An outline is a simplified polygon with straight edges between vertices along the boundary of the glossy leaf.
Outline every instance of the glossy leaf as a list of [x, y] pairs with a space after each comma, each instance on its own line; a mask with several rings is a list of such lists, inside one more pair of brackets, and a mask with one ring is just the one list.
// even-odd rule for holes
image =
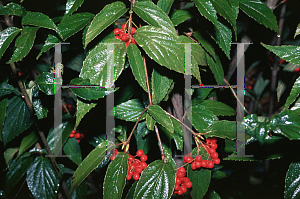
[[278, 27], [276, 18], [271, 9], [264, 3], [259, 0], [250, 0], [252, 1], [246, 0], [239, 0], [239, 5], [243, 12], [244, 12], [250, 17], [254, 19], [259, 23], [272, 30], [273, 30], [278, 33]]
[[300, 183], [299, 179], [300, 175], [300, 163], [298, 162], [292, 162], [290, 165], [285, 178], [285, 186], [284, 195], [284, 199], [295, 199], [300, 197]]
[[132, 71], [133, 74], [135, 78], [141, 87], [148, 93], [146, 81], [146, 77], [144, 64], [143, 59], [141, 55], [141, 53], [137, 46], [133, 44], [129, 44], [127, 51], [128, 55], [128, 60], [130, 64]]
[[[60, 31], [62, 36], [62, 40], [64, 41], [68, 38], [75, 34], [85, 27], [88, 23], [94, 16], [93, 14], [86, 12], [82, 13], [78, 13], [67, 17], [64, 17], [62, 21], [57, 26]], [[43, 52], [45, 52], [51, 48], [57, 43], [61, 42], [61, 39], [54, 35], [50, 34], [49, 34], [38, 56], [37, 55], [37, 59], [40, 57]]]
[[1, 31], [0, 36], [0, 59], [4, 53], [17, 34], [20, 32], [19, 28], [15, 27], [9, 27], [5, 29], [6, 30]]
[[138, 151], [140, 149], [144, 151], [144, 154], [147, 154], [150, 148], [150, 141], [148, 135], [147, 137], [143, 137], [146, 135], [150, 132], [147, 128], [146, 125], [146, 121], [144, 121], [139, 123], [135, 131], [134, 132], [135, 140], [136, 138], [137, 147]]
[[172, 118], [171, 118], [173, 126], [174, 126], [174, 133], [172, 133], [165, 128], [161, 126], [159, 126], [161, 131], [164, 133], [169, 140], [173, 139], [176, 145], [177, 150], [183, 150], [183, 140], [184, 142], [183, 136], [183, 132], [181, 126], [179, 122]]
[[31, 165], [27, 171], [26, 181], [29, 189], [34, 197], [36, 198], [40, 198], [49, 199], [56, 198], [58, 188], [59, 180], [48, 158], [40, 156], [37, 156], [34, 160]]
[[141, 176], [138, 182], [133, 198], [147, 198], [151, 199], [162, 198], [167, 199], [171, 198], [174, 189], [175, 183], [175, 177], [174, 168], [171, 163], [167, 162], [168, 163], [165, 163], [161, 160], [156, 160], [147, 166], [147, 168], [143, 171]]
[[25, 16], [26, 14], [26, 9], [20, 5], [15, 3], [9, 3], [5, 6], [0, 5], [0, 15], [8, 15]]
[[288, 109], [291, 104], [296, 100], [300, 93], [300, 77], [298, 77], [294, 84], [289, 96], [288, 97], [285, 104], [285, 108]]
[[192, 17], [192, 16], [188, 11], [184, 10], [176, 10], [171, 14], [170, 18], [174, 26], [176, 26], [182, 23]]
[[201, 15], [208, 19], [210, 21], [218, 28], [218, 23], [217, 18], [216, 11], [211, 2], [209, 1], [211, 0], [193, 0], [193, 1], [198, 9]]
[[175, 0], [160, 0], [157, 2], [157, 6], [161, 8], [168, 16], [169, 13], [171, 8], [174, 1]]
[[211, 44], [208, 41], [204, 36], [203, 34], [198, 31], [193, 34], [193, 35], [203, 48], [213, 57], [215, 57], [215, 51]]
[[0, 102], [0, 141], [2, 141], [2, 132], [5, 119], [6, 115], [6, 110], [8, 105], [7, 100], [7, 98], [3, 99]]
[[34, 109], [35, 113], [36, 114], [38, 119], [42, 119], [47, 117], [48, 109], [46, 106], [44, 106], [42, 102], [39, 94], [40, 92], [39, 88], [35, 82], [34, 81], [34, 85], [32, 89], [32, 94], [31, 98], [32, 100], [32, 105]]
[[270, 125], [271, 129], [275, 134], [279, 134], [284, 136], [292, 140], [300, 140], [300, 117], [298, 114], [291, 110], [286, 110], [282, 112], [273, 116], [270, 121]]
[[172, 133], [174, 133], [174, 127], [172, 122], [170, 118], [160, 106], [156, 105], [151, 105], [150, 107], [149, 105], [148, 111], [150, 114], [155, 120], [169, 131]]
[[15, 158], [9, 166], [9, 167], [8, 171], [6, 175], [5, 186], [5, 193], [9, 193], [14, 187], [17, 183], [24, 175], [31, 164], [33, 159], [33, 158], [29, 153], [25, 153], [25, 154], [16, 159]]
[[214, 114], [217, 116], [234, 115], [236, 115], [236, 110], [235, 110], [229, 106], [221, 102], [212, 100], [205, 100], [200, 104], [209, 110]]
[[9, 84], [5, 81], [1, 83], [0, 86], [0, 97], [7, 95], [13, 92], [17, 91], [13, 86]]
[[85, 47], [98, 35], [105, 29], [110, 25], [124, 14], [126, 13], [127, 9], [124, 3], [119, 1], [112, 3], [105, 6], [101, 11], [101, 12], [96, 15], [90, 25], [86, 33], [85, 38]]
[[66, 17], [72, 15], [73, 13], [74, 12], [83, 4], [84, 0], [67, 0], [66, 4], [66, 8], [64, 17]]
[[[215, 28], [216, 34], [213, 38], [215, 41], [220, 47], [224, 52], [229, 60], [230, 58], [231, 60], [230, 55], [231, 43], [232, 37], [232, 33], [230, 29], [225, 25], [220, 22], [218, 22], [218, 27], [220, 28]], [[223, 2], [225, 2], [224, 0]]]
[[[72, 199], [76, 199], [79, 198], [77, 199], [85, 198], [87, 194], [88, 190], [87, 189], [87, 184], [85, 180], [71, 193], [70, 192]], [[70, 191], [71, 185], [71, 178], [72, 180], [71, 176], [66, 182], [68, 188]]]
[[23, 59], [29, 52], [33, 46], [36, 35], [36, 33], [38, 29], [38, 27], [34, 27], [26, 26], [22, 29], [21, 34], [16, 40], [15, 45], [16, 48], [13, 54], [11, 59], [6, 63], [10, 63], [19, 61]]
[[216, 54], [215, 59], [217, 60], [213, 60], [212, 56], [211, 58], [207, 53], [206, 55], [206, 59], [209, 66], [212, 72], [213, 73], [217, 83], [219, 84], [217, 85], [221, 85], [223, 84], [224, 72], [222, 67], [221, 62], [218, 56]]
[[170, 88], [173, 81], [173, 80], [169, 78], [166, 76], [160, 74], [157, 70], [153, 69], [151, 80], [152, 92], [152, 99], [154, 104], [158, 104], [164, 99], [168, 92]]
[[77, 143], [77, 139], [73, 138], [69, 138], [63, 147], [63, 150], [66, 155], [69, 155], [69, 159], [73, 161], [75, 164], [79, 165], [81, 163], [82, 159], [80, 146], [78, 142]]
[[23, 138], [20, 145], [18, 154], [17, 158], [21, 155], [29, 148], [38, 140], [38, 136], [35, 131], [32, 131], [32, 132]]
[[246, 133], [254, 137], [262, 144], [264, 143], [266, 138], [268, 135], [269, 130], [270, 128], [267, 119], [263, 117], [258, 117], [257, 115], [253, 114], [252, 114], [245, 117], [243, 123], [245, 130]]
[[178, 40], [176, 36], [167, 32], [163, 29], [151, 26], [144, 26], [136, 30], [135, 35], [135, 39], [139, 46], [141, 46], [145, 52], [149, 55], [149, 57], [159, 64], [168, 68], [169, 69], [176, 71], [180, 73], [184, 73], [184, 50], [183, 45], [177, 44]]
[[139, 1], [135, 2], [135, 7], [134, 5], [133, 10], [139, 17], [150, 25], [156, 27], [161, 28], [166, 32], [167, 32], [173, 36], [176, 36], [176, 31], [170, 19], [167, 15], [160, 7], [156, 5], [152, 2], [146, 1]]
[[128, 154], [124, 154], [123, 152], [120, 152], [116, 157], [109, 165], [104, 179], [103, 190], [103, 198], [106, 199], [118, 199], [122, 197], [122, 193], [126, 183], [126, 178], [128, 171], [128, 164], [127, 162], [128, 158]]
[[3, 154], [5, 161], [7, 165], [8, 167], [11, 162], [14, 156], [18, 151], [18, 148], [9, 148], [5, 150]]
[[199, 89], [195, 89], [194, 93], [195, 97], [192, 101], [193, 106], [194, 105], [199, 104], [205, 100], [213, 88], [203, 88]]
[[83, 117], [93, 108], [98, 104], [96, 103], [88, 103], [84, 102], [79, 99], [77, 99], [77, 106], [76, 121], [75, 126], [74, 128], [76, 129]]
[[146, 124], [148, 129], [153, 131], [154, 129], [155, 121], [147, 112], [146, 119]]
[[210, 137], [218, 137], [226, 139], [227, 138], [233, 140], [237, 139], [236, 138], [236, 130], [237, 126], [235, 121], [231, 121], [223, 120], [221, 121], [217, 121], [208, 126], [206, 130], [207, 134], [206, 135]]
[[[123, 103], [116, 106], [114, 112], [115, 110], [115, 117], [122, 120], [136, 122], [138, 118], [144, 109], [144, 108], [141, 102], [137, 99], [131, 99], [133, 100], [128, 100], [128, 101]], [[144, 113], [141, 118], [140, 121], [144, 119], [145, 119], [146, 113]]]
[[31, 126], [32, 122], [33, 122], [28, 109], [25, 103], [25, 101], [23, 101], [21, 97], [15, 96], [8, 100], [8, 106], [6, 112], [7, 115], [5, 121], [3, 129], [3, 141], [5, 146], [6, 144]]
[[189, 120], [192, 124], [195, 129], [200, 133], [205, 133], [205, 129], [210, 125], [218, 120], [217, 116], [215, 115], [208, 109], [204, 106], [200, 104], [196, 105], [193, 105], [191, 110], [192, 114], [192, 118], [190, 118], [190, 114], [187, 114]]
[[42, 13], [38, 12], [30, 12], [28, 11], [26, 15], [22, 18], [22, 26], [29, 25], [38, 26], [36, 27], [41, 27], [54, 30], [55, 31], [56, 31], [59, 36], [62, 37], [62, 36], [58, 28], [50, 18], [46, 15]]
[[294, 38], [300, 34], [300, 24], [298, 24], [298, 25], [295, 32], [294, 37]]
[[42, 91], [47, 95], [54, 95], [57, 90], [58, 90], [60, 82], [55, 82], [55, 79], [54, 74], [55, 73], [45, 72], [38, 76], [37, 75], [36, 81], [41, 91]]
[[[80, 77], [74, 79], [72, 79], [70, 83], [70, 85], [74, 85], [71, 89], [74, 94], [86, 100], [96, 100], [100, 98], [102, 98], [109, 94], [113, 92], [114, 90], [103, 88], [95, 86], [96, 87], [84, 87], [80, 88], [80, 84], [82, 86], [86, 85], [87, 86], [91, 85], [91, 84], [89, 79], [84, 79]], [[76, 87], [76, 85], [78, 86], [79, 84], [79, 87]]]
[[135, 190], [137, 185], [137, 181], [133, 183], [127, 194], [125, 199], [135, 199], [133, 198]]
[[115, 147], [114, 143], [108, 140], [106, 140], [97, 146], [96, 145], [95, 149], [90, 152], [87, 157], [83, 160], [74, 173], [72, 179], [71, 188], [71, 192], [78, 187], [83, 180], [95, 169], [99, 166], [104, 159], [105, 157], [110, 155], [110, 151]]

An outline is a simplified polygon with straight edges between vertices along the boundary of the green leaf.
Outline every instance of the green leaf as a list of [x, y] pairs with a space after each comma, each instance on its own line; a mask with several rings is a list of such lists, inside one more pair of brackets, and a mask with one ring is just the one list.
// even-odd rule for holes
[[4, 6], [0, 5], [0, 15], [8, 15], [25, 16], [26, 14], [26, 9], [20, 5], [15, 3], [8, 3], [7, 5], [3, 7]]
[[74, 126], [75, 130], [78, 126], [83, 117], [93, 108], [98, 104], [96, 103], [88, 103], [84, 102], [79, 99], [77, 99], [77, 108], [76, 119], [75, 128]]
[[146, 125], [146, 121], [144, 121], [139, 123], [135, 131], [134, 132], [135, 140], [136, 138], [137, 147], [138, 151], [140, 149], [144, 151], [144, 154], [147, 154], [150, 148], [150, 144], [149, 137], [143, 137], [146, 135], [150, 132], [147, 128]]
[[79, 165], [81, 163], [82, 159], [80, 146], [78, 142], [77, 143], [77, 139], [73, 138], [69, 138], [65, 144], [63, 148], [64, 151], [66, 155], [69, 155], [69, 159], [73, 161], [75, 164]]
[[192, 100], [192, 104], [195, 105], [200, 103], [206, 99], [210, 92], [211, 92], [213, 88], [203, 88], [199, 89], [195, 89], [194, 94], [196, 97]]
[[300, 34], [300, 23], [299, 23], [295, 32], [294, 37], [294, 38]]
[[216, 171], [214, 171], [212, 175], [212, 178], [217, 180], [220, 179], [226, 178], [227, 176], [225, 172], [218, 170]]
[[217, 18], [216, 11], [213, 6], [210, 0], [193, 0], [193, 1], [198, 9], [201, 15], [208, 19], [210, 21], [218, 28], [218, 23]]
[[184, 50], [183, 45], [177, 44], [178, 40], [176, 36], [167, 32], [163, 29], [151, 26], [144, 26], [136, 30], [135, 35], [135, 39], [139, 46], [141, 46], [146, 53], [147, 53], [149, 57], [159, 64], [168, 68], [169, 69], [176, 71], [180, 73], [184, 73]]
[[174, 1], [175, 0], [160, 0], [157, 2], [157, 6], [163, 10], [163, 12], [164, 12], [168, 15], [172, 6], [172, 5]]
[[95, 169], [99, 166], [105, 157], [110, 155], [110, 151], [115, 147], [114, 143], [108, 140], [106, 140], [98, 145], [95, 149], [90, 152], [87, 157], [83, 160], [74, 173], [72, 179], [71, 188], [71, 192], [73, 192], [86, 177]]
[[[190, 165], [188, 165], [187, 174], [187, 176], [193, 184], [193, 188], [190, 193], [193, 199], [194, 198], [203, 198], [207, 191], [210, 183], [211, 177], [211, 171], [208, 169], [200, 168], [202, 169], [192, 170]], [[192, 153], [192, 155], [196, 155], [197, 153], [197, 148], [195, 148]]]
[[3, 154], [5, 161], [7, 165], [8, 167], [10, 163], [15, 154], [16, 153], [17, 153], [19, 149], [17, 148], [8, 148], [8, 150], [7, 148]]
[[155, 121], [147, 112], [146, 117], [146, 124], [148, 129], [152, 131], [154, 130]]
[[215, 51], [211, 44], [207, 41], [209, 40], [205, 38], [203, 34], [198, 31], [193, 34], [193, 35], [204, 49], [212, 56], [215, 57]]
[[165, 128], [161, 126], [159, 126], [161, 131], [167, 136], [169, 140], [174, 139], [175, 144], [177, 149], [182, 151], [183, 149], [183, 132], [181, 128], [181, 126], [179, 122], [172, 118], [171, 118], [173, 126], [174, 126], [174, 133], [172, 133]]
[[38, 26], [36, 27], [41, 27], [54, 30], [55, 31], [56, 31], [59, 36], [62, 37], [61, 33], [58, 28], [50, 18], [46, 15], [42, 13], [38, 12], [32, 12], [28, 11], [26, 15], [22, 18], [22, 26], [29, 25]]
[[279, 134], [284, 136], [292, 140], [299, 140], [300, 138], [300, 117], [298, 114], [291, 110], [286, 110], [282, 112], [273, 116], [270, 121], [270, 125], [271, 129], [275, 134]]
[[0, 84], [0, 97], [4, 96], [16, 91], [18, 92], [13, 86], [9, 84], [5, 81], [4, 82]]
[[262, 144], [264, 143], [267, 136], [270, 128], [267, 118], [263, 117], [259, 117], [255, 114], [250, 114], [252, 115], [247, 115], [244, 119], [243, 123], [245, 130], [246, 133], [254, 137], [258, 140], [260, 144]]
[[142, 174], [138, 182], [133, 198], [147, 198], [151, 199], [162, 198], [167, 199], [171, 198], [174, 189], [175, 183], [175, 175], [174, 168], [171, 163], [167, 162], [168, 163], [165, 163], [161, 160], [157, 160], [149, 164], [145, 170], [143, 170]]
[[26, 179], [28, 187], [34, 197], [37, 198], [51, 199], [56, 198], [58, 188], [59, 180], [48, 158], [40, 156], [37, 156], [34, 160], [31, 165], [27, 171], [27, 175]]
[[236, 138], [236, 130], [237, 126], [235, 121], [231, 121], [223, 120], [221, 121], [217, 121], [208, 126], [205, 131], [208, 132], [206, 135], [212, 137], [218, 137], [226, 139], [227, 138], [233, 140], [237, 139]]
[[20, 32], [19, 28], [15, 27], [9, 27], [5, 29], [6, 30], [1, 31], [0, 36], [0, 59], [12, 41], [19, 32]]
[[119, 199], [122, 197], [122, 193], [126, 183], [126, 178], [128, 171], [128, 166], [127, 162], [128, 158], [128, 154], [124, 154], [123, 152], [120, 152], [112, 162], [108, 166], [104, 181], [103, 188], [103, 193], [104, 199]]
[[200, 104], [196, 105], [194, 105], [191, 107], [192, 119], [190, 115], [191, 114], [187, 114], [189, 120], [192, 124], [195, 129], [200, 133], [205, 133], [205, 129], [210, 125], [216, 121], [218, 121], [218, 119], [216, 115], [215, 115], [206, 107]]
[[79, 77], [71, 80], [70, 85], [74, 85], [71, 89], [74, 94], [86, 100], [96, 100], [100, 98], [104, 98], [107, 95], [114, 92], [116, 90], [111, 91], [111, 89], [109, 89], [98, 87], [87, 87], [81, 88], [75, 87], [79, 85], [85, 86], [84, 85], [88, 86], [91, 85], [90, 80], [88, 79], [84, 79], [80, 77]]
[[205, 100], [200, 104], [209, 110], [214, 114], [217, 116], [236, 115], [236, 110], [235, 110], [229, 106], [221, 102], [212, 100]]
[[73, 14], [73, 12], [74, 12], [83, 4], [84, 0], [67, 0], [65, 14], [64, 13], [64, 18], [69, 16]]
[[266, 86], [268, 85], [269, 81], [268, 79], [264, 80], [263, 77], [260, 76], [257, 80], [253, 89], [253, 90], [255, 93], [257, 97], [257, 99], [260, 99], [260, 97], [262, 94]]
[[300, 163], [298, 162], [292, 162], [290, 165], [285, 178], [285, 186], [284, 195], [284, 199], [295, 199], [300, 197], [300, 183], [299, 179], [300, 173]]
[[273, 30], [278, 33], [278, 27], [276, 18], [271, 9], [264, 3], [259, 0], [250, 0], [252, 1], [246, 0], [239, 0], [239, 5], [243, 12], [244, 12], [250, 17], [254, 19], [259, 23], [272, 30]]
[[133, 44], [129, 44], [127, 51], [128, 55], [128, 60], [130, 64], [132, 71], [133, 74], [135, 78], [141, 87], [148, 93], [146, 81], [146, 77], [144, 65], [143, 59], [141, 55], [141, 53], [137, 46]]
[[215, 62], [212, 57], [210, 57], [207, 53], [206, 55], [206, 59], [209, 66], [212, 72], [213, 73], [217, 83], [219, 84], [217, 85], [222, 85], [223, 83], [224, 73], [221, 62], [218, 56], [216, 54], [215, 57]]
[[188, 19], [192, 17], [192, 16], [188, 11], [184, 10], [176, 10], [171, 14], [170, 18], [174, 26], [176, 26], [182, 23]]
[[[85, 198], [87, 194], [87, 186], [86, 181], [84, 181], [76, 188], [78, 189], [74, 190], [71, 194], [70, 192], [72, 199], [76, 199], [79, 198], [77, 199]], [[70, 191], [71, 185], [71, 181], [72, 177], [70, 177], [66, 182], [68, 188]]]
[[55, 93], [59, 88], [59, 82], [55, 82], [55, 80], [54, 73], [43, 72], [41, 75], [37, 76], [36, 81], [41, 91], [42, 91], [47, 95], [54, 95]]
[[32, 132], [22, 139], [21, 144], [19, 150], [19, 152], [17, 158], [21, 155], [38, 140], [38, 137], [35, 131], [32, 131]]
[[134, 199], [133, 196], [134, 198], [134, 193], [137, 185], [137, 181], [133, 183], [127, 194], [125, 199]]
[[[135, 122], [139, 119], [138, 118], [144, 109], [145, 109], [141, 102], [137, 99], [131, 99], [133, 100], [128, 100], [128, 101], [123, 103], [116, 106], [114, 111], [115, 113], [115, 117], [122, 120]], [[146, 115], [145, 113], [144, 113], [141, 118], [140, 121], [144, 119], [145, 119]]]
[[[217, 29], [215, 26], [215, 30], [216, 34], [215, 37], [212, 37], [218, 45], [219, 45], [226, 55], [228, 59], [232, 59], [230, 57], [231, 41], [232, 37], [232, 33], [230, 29], [225, 25], [220, 22], [218, 22], [219, 25]], [[224, 0], [223, 2], [225, 2]]]
[[159, 28], [161, 28], [166, 32], [173, 36], [176, 36], [176, 31], [170, 19], [167, 15], [160, 7], [156, 5], [152, 2], [144, 1], [138, 1], [136, 2], [135, 3], [135, 7], [134, 5], [133, 10], [139, 17], [150, 25]]
[[8, 171], [6, 175], [5, 188], [5, 192], [6, 194], [10, 192], [14, 187], [18, 181], [22, 178], [31, 164], [33, 159], [33, 157], [31, 157], [29, 153], [25, 153], [25, 154], [13, 160], [9, 167]]
[[288, 109], [290, 105], [294, 102], [299, 95], [300, 93], [300, 77], [298, 77], [294, 84], [289, 96], [288, 97], [285, 104], [285, 108]]
[[8, 100], [8, 106], [6, 112], [7, 115], [5, 121], [3, 129], [3, 140], [5, 146], [6, 144], [31, 126], [32, 122], [33, 122], [28, 109], [25, 102], [23, 101], [21, 97], [15, 96]]
[[16, 40], [15, 45], [16, 48], [13, 54], [11, 59], [7, 62], [8, 64], [14, 62], [20, 61], [21, 60], [28, 54], [32, 47], [36, 36], [36, 33], [39, 28], [38, 27], [34, 27], [26, 26], [22, 29], [21, 34]]
[[112, 3], [105, 6], [101, 11], [101, 12], [96, 15], [90, 25], [85, 36], [85, 47], [98, 35], [105, 29], [115, 21], [119, 18], [126, 13], [127, 9], [128, 10], [123, 2], [118, 1], [113, 3]]
[[[84, 13], [79, 13], [66, 17], [59, 23], [57, 27], [60, 31], [62, 36], [63, 41], [75, 34], [85, 27], [94, 16], [93, 14], [86, 12]], [[61, 39], [54, 35], [50, 34], [49, 34], [38, 56], [37, 55], [37, 59], [40, 57], [43, 52], [45, 52], [54, 46], [56, 42], [57, 43], [61, 42]]]
[[[213, 190], [209, 192], [208, 193], [208, 198], [211, 199], [221, 199], [220, 195], [214, 190]], [[225, 176], [226, 176], [226, 175], [224, 172]]]
[[147, 109], [149, 113], [155, 120], [169, 131], [172, 133], [174, 133], [174, 127], [172, 122], [170, 118], [160, 106], [156, 105], [152, 105]]
[[151, 87], [152, 85], [152, 99], [154, 104], [158, 104], [164, 99], [168, 92], [170, 88], [173, 81], [173, 80], [169, 78], [166, 76], [162, 75], [154, 69], [153, 69], [151, 81], [152, 81]]
[[34, 85], [32, 89], [32, 105], [34, 109], [35, 113], [36, 114], [38, 119], [42, 119], [47, 117], [48, 110], [47, 107], [44, 106], [42, 102], [39, 94], [40, 92], [38, 87], [36, 83], [34, 83]]
[[7, 98], [6, 98], [0, 101], [0, 141], [2, 141], [2, 132], [5, 119], [6, 115], [6, 110], [8, 105], [7, 100]]

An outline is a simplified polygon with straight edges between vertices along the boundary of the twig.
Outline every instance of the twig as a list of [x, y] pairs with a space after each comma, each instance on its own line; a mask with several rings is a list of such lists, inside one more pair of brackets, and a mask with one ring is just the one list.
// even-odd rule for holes
[[157, 137], [160, 149], [161, 153], [161, 157], [164, 162], [165, 160], [165, 156], [164, 151], [162, 145], [162, 144], [159, 133], [157, 125], [155, 123], [155, 130]]
[[143, 57], [144, 67], [145, 69], [146, 81], [148, 93], [149, 100], [149, 104], [152, 105], [153, 105], [151, 94], [150, 90], [149, 81], [148, 75], [146, 62], [145, 57], [144, 55]]

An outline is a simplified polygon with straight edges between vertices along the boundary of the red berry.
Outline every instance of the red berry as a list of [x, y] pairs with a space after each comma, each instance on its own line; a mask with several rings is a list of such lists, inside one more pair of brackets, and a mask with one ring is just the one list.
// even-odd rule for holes
[[143, 162], [147, 161], [148, 158], [147, 155], [142, 155], [140, 158], [141, 161]]
[[76, 130], [73, 129], [71, 133], [74, 134], [76, 133]]
[[217, 149], [217, 144], [216, 143], [212, 143], [211, 146], [212, 149]]
[[191, 188], [192, 186], [192, 182], [188, 181], [190, 182], [186, 182], [185, 184], [186, 188]]
[[193, 157], [188, 157], [186, 158], [187, 162], [188, 163], [189, 163], [193, 161]]
[[209, 148], [208, 151], [208, 153], [212, 154], [212, 153], [216, 152], [215, 149], [213, 149]]
[[143, 170], [144, 169], [147, 167], [147, 163], [145, 162], [141, 162], [141, 164], [140, 164]]
[[195, 162], [196, 168], [200, 168], [202, 165], [201, 161], [197, 161]]
[[137, 167], [135, 170], [136, 173], [141, 173], [143, 169], [141, 167]]
[[111, 161], [115, 159], [115, 157], [117, 156], [113, 155], [110, 157]]
[[74, 138], [74, 134], [70, 134], [71, 139], [73, 136]]
[[198, 155], [197, 155], [195, 159], [196, 162], [201, 162], [202, 160], [202, 156]]
[[176, 183], [175, 186], [174, 190], [179, 190], [180, 186], [180, 185]]
[[297, 68], [293, 71], [298, 75], [300, 75], [300, 68]]
[[185, 176], [187, 174], [184, 172], [178, 172], [177, 175], [177, 177], [181, 178]]
[[127, 41], [125, 42], [127, 49], [128, 47], [130, 43], [131, 42]]
[[219, 154], [216, 152], [212, 153], [211, 152], [211, 156], [213, 159], [218, 158]]
[[214, 158], [216, 159], [213, 159], [214, 164], [217, 164], [215, 165], [220, 164], [220, 159], [218, 158]]
[[212, 161], [208, 161], [208, 163], [207, 167], [209, 168], [213, 168], [214, 166], [214, 162]]
[[85, 137], [83, 133], [81, 133], [80, 136], [82, 138], [84, 138]]
[[114, 149], [114, 155], [117, 155], [119, 152], [117, 149]]
[[67, 107], [68, 109], [72, 108], [72, 105], [68, 104]]
[[183, 177], [182, 181], [185, 182], [186, 182], [190, 181], [188, 177]]
[[80, 140], [78, 138], [77, 142], [80, 143]]
[[177, 177], [176, 180], [176, 184], [180, 184], [182, 182], [182, 178]]
[[132, 162], [134, 159], [134, 157], [130, 155], [128, 159], [129, 162]]
[[135, 180], [139, 180], [140, 176], [139, 173], [135, 172], [133, 174], [133, 179]]
[[138, 150], [136, 153], [136, 155], [140, 157], [144, 154], [143, 150]]
[[185, 172], [185, 168], [184, 167], [180, 167], [178, 170], [178, 172]]
[[136, 45], [138, 44], [136, 42], [133, 36], [131, 42]]
[[183, 192], [184, 194], [187, 190], [185, 186], [183, 185], [182, 184], [180, 188]]
[[128, 173], [126, 179], [129, 180], [132, 178], [132, 173]]
[[119, 28], [115, 28], [114, 30], [114, 34], [117, 35], [119, 35], [120, 31], [120, 29]]
[[179, 189], [178, 191], [178, 195], [182, 195], [183, 193], [182, 189]]
[[191, 165], [191, 168], [192, 170], [196, 170], [196, 163], [194, 161]]
[[207, 167], [207, 163], [208, 165], [207, 160], [203, 160], [201, 163], [202, 168], [203, 167]]
[[123, 30], [127, 28], [127, 25], [126, 24], [122, 24], [121, 29]]
[[121, 40], [120, 36], [115, 36], [115, 38]]
[[131, 32], [132, 35], [135, 34], [136, 28], [132, 27]]
[[21, 76], [24, 74], [22, 72], [18, 72], [18, 75]]
[[80, 133], [76, 133], [75, 136], [76, 139], [79, 139], [80, 137]]

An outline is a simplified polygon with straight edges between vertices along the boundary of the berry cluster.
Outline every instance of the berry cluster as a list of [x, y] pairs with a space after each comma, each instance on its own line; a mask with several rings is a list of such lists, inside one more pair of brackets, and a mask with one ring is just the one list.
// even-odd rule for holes
[[196, 156], [195, 160], [190, 156], [191, 154], [186, 155], [183, 160], [184, 163], [191, 163], [191, 169], [194, 170], [195, 170], [202, 167], [205, 168], [213, 168], [215, 164], [217, 164], [216, 165], [220, 163], [219, 155], [216, 151], [217, 147], [218, 147], [216, 141], [217, 143], [217, 138], [207, 138], [206, 140], [206, 144], [202, 144], [202, 146], [207, 152], [210, 158], [210, 161], [208, 157], [207, 161], [202, 159], [202, 156], [198, 155]]
[[186, 175], [185, 169], [182, 167], [181, 166], [178, 170], [178, 172], [176, 174], [176, 180], [174, 192], [173, 194], [176, 194], [181, 195], [187, 191], [187, 188], [191, 188], [192, 187], [192, 183], [189, 179], [188, 177], [185, 177]]
[[[143, 150], [138, 150], [136, 153], [136, 156], [131, 156], [133, 155], [129, 155], [128, 162], [128, 173], [126, 179], [129, 180], [132, 178], [135, 180], [139, 180], [140, 176], [140, 173], [147, 167], [147, 163], [144, 161], [147, 161], [148, 158], [147, 155], [144, 154]], [[133, 158], [137, 156], [141, 158], [139, 159], [141, 160]]]
[[70, 135], [71, 138], [74, 138], [72, 137], [76, 138], [78, 143], [80, 143], [81, 139], [85, 138], [84, 137], [84, 133], [80, 133], [77, 131], [73, 129]]
[[121, 27], [121, 29], [117, 28], [114, 29], [114, 34], [116, 39], [123, 40], [121, 41], [125, 42], [126, 46], [128, 47], [130, 43], [132, 43], [136, 45], [137, 45], [136, 40], [135, 42], [134, 35], [136, 30], [137, 29], [133, 27], [132, 26], [131, 31], [129, 35], [129, 31], [126, 24], [123, 24]]
[[[64, 105], [62, 107], [63, 113], [66, 113], [68, 109], [69, 112], [72, 112], [74, 110], [71, 104], [64, 103]], [[66, 111], [66, 109], [67, 109], [67, 110]]]

